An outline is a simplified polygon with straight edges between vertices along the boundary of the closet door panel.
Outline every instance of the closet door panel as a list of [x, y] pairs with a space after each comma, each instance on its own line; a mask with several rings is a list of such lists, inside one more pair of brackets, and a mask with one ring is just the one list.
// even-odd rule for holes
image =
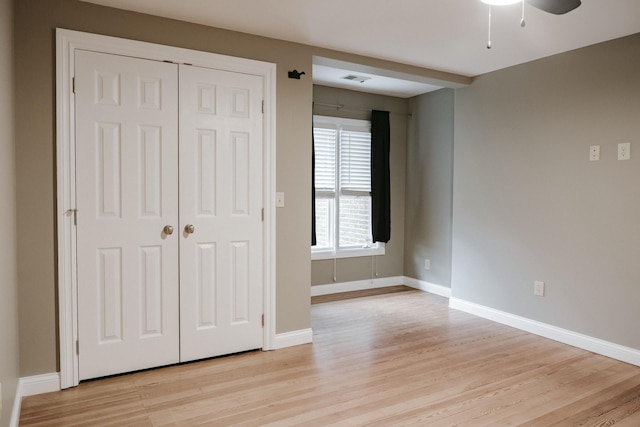
[[175, 363], [179, 361], [178, 235], [165, 233], [165, 226], [178, 227], [178, 65], [80, 50], [76, 55], [75, 72], [77, 224], [79, 375], [80, 380]]
[[262, 347], [263, 282], [262, 162], [263, 158], [262, 78], [251, 75], [180, 65], [180, 176], [181, 256], [180, 267], [181, 289], [181, 360], [186, 361], [254, 349]]

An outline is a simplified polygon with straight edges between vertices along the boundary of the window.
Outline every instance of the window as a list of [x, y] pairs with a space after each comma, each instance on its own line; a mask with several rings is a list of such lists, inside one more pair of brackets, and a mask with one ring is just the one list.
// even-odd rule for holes
[[361, 256], [384, 254], [384, 243], [372, 243], [371, 224], [371, 169], [370, 165], [371, 149], [370, 121], [346, 119], [319, 116], [314, 116], [315, 170], [316, 224], [317, 244], [312, 247], [312, 259]]

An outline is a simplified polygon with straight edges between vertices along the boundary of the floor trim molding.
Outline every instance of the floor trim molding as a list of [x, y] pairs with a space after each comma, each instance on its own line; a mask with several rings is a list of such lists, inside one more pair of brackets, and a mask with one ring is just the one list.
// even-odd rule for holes
[[318, 296], [370, 289], [374, 289], [391, 286], [404, 285], [420, 290], [447, 298], [451, 298], [451, 288], [417, 279], [405, 276], [393, 276], [389, 277], [363, 280], [311, 286], [311, 296]]
[[12, 408], [11, 417], [9, 423], [9, 427], [19, 427], [19, 422], [21, 409], [22, 397], [22, 393], [20, 379], [17, 385], [14, 399], [14, 403]]
[[447, 298], [451, 298], [451, 288], [417, 279], [409, 277], [403, 276], [403, 284], [410, 287], [423, 291], [437, 295]]
[[547, 324], [498, 310], [457, 298], [450, 298], [448, 307], [458, 310], [519, 329], [537, 335], [592, 352], [640, 367], [640, 350], [631, 348]]
[[54, 373], [44, 374], [27, 377], [23, 377], [18, 380], [9, 426], [12, 427], [18, 427], [21, 409], [22, 398], [24, 397], [51, 392], [60, 391], [60, 373]]
[[60, 374], [56, 372], [57, 373], [52, 373], [19, 378], [19, 387], [21, 390], [21, 397], [25, 397], [40, 394], [57, 391], [61, 390], [60, 381]]
[[392, 277], [389, 277], [364, 280], [317, 285], [311, 286], [311, 296], [317, 296], [341, 293], [362, 290], [373, 289], [392, 286], [400, 285], [404, 284], [402, 276], [396, 276]]
[[288, 347], [312, 343], [313, 339], [313, 333], [311, 328], [307, 328], [309, 329], [305, 329], [282, 333], [276, 334], [273, 345], [273, 349], [276, 350]]

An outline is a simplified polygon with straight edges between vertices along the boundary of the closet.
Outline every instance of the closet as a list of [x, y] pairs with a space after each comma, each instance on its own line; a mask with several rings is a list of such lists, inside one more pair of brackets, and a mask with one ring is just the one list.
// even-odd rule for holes
[[77, 49], [74, 60], [75, 159], [77, 306], [77, 349], [79, 380], [88, 379], [253, 349], [263, 347], [263, 295], [264, 289], [263, 98], [263, 76]]

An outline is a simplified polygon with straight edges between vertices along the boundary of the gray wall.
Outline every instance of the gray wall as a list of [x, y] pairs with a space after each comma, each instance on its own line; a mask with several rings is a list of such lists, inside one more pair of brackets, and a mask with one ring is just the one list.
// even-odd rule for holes
[[[455, 297], [637, 349], [640, 345], [637, 327], [640, 321], [640, 34], [631, 36], [477, 77], [471, 86], [456, 91], [452, 290]], [[617, 143], [631, 142], [632, 160], [616, 161]], [[532, 295], [534, 279], [546, 282], [547, 292], [543, 298]], [[601, 145], [601, 161], [588, 162], [589, 145]]]
[[[444, 89], [412, 98], [410, 104], [411, 118], [409, 122], [407, 153], [404, 252], [404, 275], [431, 283], [447, 287], [451, 286], [452, 199], [454, 123], [454, 91], [450, 89]], [[424, 270], [425, 259], [430, 259], [430, 270]]]
[[14, 118], [13, 29], [12, 16], [12, 0], [0, 0], [0, 224], [2, 224], [2, 237], [0, 241], [0, 383], [2, 387], [2, 414], [0, 418], [0, 427], [4, 427], [9, 425], [19, 374], [18, 320], [17, 299], [18, 286], [16, 266], [16, 249], [15, 212], [16, 208], [15, 193]]
[[[391, 238], [385, 249], [385, 255], [377, 256], [375, 261], [370, 257], [361, 257], [337, 259], [336, 274], [337, 282], [344, 282], [371, 279], [377, 263], [378, 278], [398, 276], [403, 275], [404, 239], [404, 209], [405, 191], [404, 187], [406, 138], [408, 103], [405, 99], [315, 85], [313, 90], [314, 114], [355, 119], [371, 120], [371, 109], [390, 111], [390, 130], [391, 134], [390, 153], [391, 229]], [[314, 260], [311, 269], [311, 285], [333, 283], [333, 260]], [[318, 103], [347, 106], [340, 109], [318, 105]]]

